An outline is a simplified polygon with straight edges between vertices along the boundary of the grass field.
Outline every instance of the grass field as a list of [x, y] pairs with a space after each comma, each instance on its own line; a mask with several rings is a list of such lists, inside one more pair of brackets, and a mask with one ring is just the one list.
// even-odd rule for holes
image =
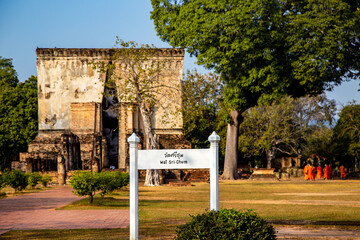
[[[278, 224], [285, 224], [289, 222], [304, 222], [308, 224], [339, 225], [360, 225], [360, 181], [353, 180], [317, 181], [313, 182], [297, 181], [256, 181], [242, 180], [240, 181], [220, 181], [219, 200], [219, 208], [253, 209], [261, 216], [268, 220]], [[187, 222], [191, 216], [209, 210], [209, 200], [210, 196], [209, 183], [193, 183], [193, 186], [181, 187], [162, 186], [158, 187], [139, 187], [139, 201], [140, 237], [148, 239], [171, 239], [175, 234], [175, 229], [177, 225]], [[31, 239], [84, 239], [98, 239], [95, 237], [100, 235], [102, 239], [128, 239], [129, 229], [108, 229], [104, 230], [66, 230], [32, 231], [12, 231], [0, 236], [0, 239], [12, 239], [16, 238]], [[96, 197], [92, 206], [87, 198], [64, 207], [60, 209], [129, 209], [129, 193], [127, 188], [116, 192], [104, 198]]]
[[37, 192], [45, 190], [51, 189], [51, 187], [43, 187], [43, 186], [39, 184], [34, 188], [33, 188], [29, 186], [26, 187], [23, 191], [19, 192], [15, 192], [15, 191], [13, 188], [9, 187], [8, 186], [2, 189], [1, 188], [0, 195], [0, 199], [10, 197], [16, 196], [29, 193]]

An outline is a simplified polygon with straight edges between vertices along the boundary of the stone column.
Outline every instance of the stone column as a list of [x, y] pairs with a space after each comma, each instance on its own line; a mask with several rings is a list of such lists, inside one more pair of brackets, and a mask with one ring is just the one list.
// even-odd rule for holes
[[126, 168], [127, 144], [127, 105], [125, 104], [120, 104], [119, 109], [119, 120], [118, 124], [119, 130], [119, 138], [118, 167], [120, 169], [124, 169]]
[[60, 153], [57, 158], [58, 165], [57, 172], [58, 176], [56, 177], [58, 177], [58, 181], [59, 185], [63, 185], [66, 184], [66, 173], [65, 162], [63, 157]]
[[96, 156], [94, 159], [93, 157], [92, 166], [92, 172], [99, 172], [99, 160]]
[[108, 153], [107, 146], [107, 141], [105, 136], [102, 136], [102, 141], [101, 139], [102, 143], [101, 142], [102, 146], [102, 168], [107, 168], [111, 167], [109, 165]]

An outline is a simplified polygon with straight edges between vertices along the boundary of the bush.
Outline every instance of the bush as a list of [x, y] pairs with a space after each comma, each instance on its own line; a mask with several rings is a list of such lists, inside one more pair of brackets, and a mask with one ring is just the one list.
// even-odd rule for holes
[[127, 173], [115, 172], [106, 172], [96, 173], [81, 171], [77, 171], [71, 178], [70, 182], [71, 186], [74, 190], [74, 193], [79, 196], [84, 196], [88, 195], [90, 198], [90, 203], [93, 203], [93, 197], [96, 191], [101, 191], [100, 195], [103, 196], [112, 192], [115, 190], [127, 185], [129, 182], [129, 176]]
[[1, 175], [0, 173], [0, 190], [5, 187], [5, 180], [2, 173]]
[[276, 239], [274, 228], [254, 212], [250, 210], [243, 211], [243, 212], [232, 209], [223, 209], [219, 211], [212, 211], [194, 216], [190, 216], [193, 218], [187, 224], [177, 227], [177, 236], [175, 239], [179, 240], [198, 239], [220, 240], [235, 239], [254, 239], [269, 240]]
[[40, 180], [41, 184], [45, 187], [47, 187], [48, 183], [52, 181], [52, 180], [51, 176], [47, 175], [43, 175]]
[[34, 172], [32, 173], [28, 173], [27, 175], [28, 181], [28, 185], [29, 185], [33, 188], [39, 183], [42, 177], [41, 176], [38, 172]]
[[5, 177], [5, 184], [10, 186], [10, 187], [14, 188], [15, 192], [21, 191], [27, 187], [28, 183], [27, 175], [23, 172], [19, 170], [12, 170], [12, 171], [4, 173], [3, 176], [4, 179]]
[[127, 173], [115, 172], [103, 172], [99, 173], [99, 186], [98, 190], [101, 190], [100, 196], [104, 197], [104, 195], [112, 193], [115, 190], [119, 189], [124, 186], [126, 186], [129, 182], [129, 176]]
[[93, 196], [95, 195], [95, 191], [99, 189], [99, 174], [97, 173], [88, 172], [82, 171], [78, 171], [71, 177], [70, 184], [73, 189], [74, 189], [74, 193], [79, 196], [87, 196], [87, 194], [90, 198], [90, 202], [92, 205], [93, 201]]

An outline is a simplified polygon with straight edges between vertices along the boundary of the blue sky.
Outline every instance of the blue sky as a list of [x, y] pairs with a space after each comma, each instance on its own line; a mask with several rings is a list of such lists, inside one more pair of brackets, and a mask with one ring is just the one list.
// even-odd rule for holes
[[[36, 56], [35, 51], [37, 47], [44, 48], [109, 48], [113, 47], [117, 36], [126, 41], [134, 40], [139, 43], [146, 43], [153, 44], [158, 47], [172, 47], [166, 43], [162, 42], [156, 34], [150, 15], [151, 7], [150, 0], [24, 0], [0, 0], [0, 56], [13, 59], [13, 63], [21, 81], [23, 81], [32, 75], [36, 75]], [[353, 99], [360, 103], [359, 81], [344, 82], [340, 87], [335, 87], [334, 91], [326, 94], [331, 99], [335, 99], [339, 105], [345, 104]], [[190, 58], [187, 53], [184, 63], [184, 70], [196, 68], [204, 72], [202, 67], [194, 64], [196, 58]]]

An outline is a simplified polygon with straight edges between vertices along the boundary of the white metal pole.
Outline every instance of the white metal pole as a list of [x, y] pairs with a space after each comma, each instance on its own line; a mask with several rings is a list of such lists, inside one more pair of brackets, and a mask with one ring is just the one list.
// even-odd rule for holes
[[210, 143], [211, 160], [210, 171], [210, 210], [213, 210], [218, 211], [219, 209], [219, 186], [218, 181], [219, 183], [218, 168], [218, 152], [220, 137], [216, 134], [215, 130], [209, 137], [208, 139]]
[[130, 195], [130, 240], [138, 240], [138, 226], [139, 228], [138, 219], [138, 144], [140, 140], [136, 135], [134, 132], [128, 139], [128, 143], [130, 144]]

